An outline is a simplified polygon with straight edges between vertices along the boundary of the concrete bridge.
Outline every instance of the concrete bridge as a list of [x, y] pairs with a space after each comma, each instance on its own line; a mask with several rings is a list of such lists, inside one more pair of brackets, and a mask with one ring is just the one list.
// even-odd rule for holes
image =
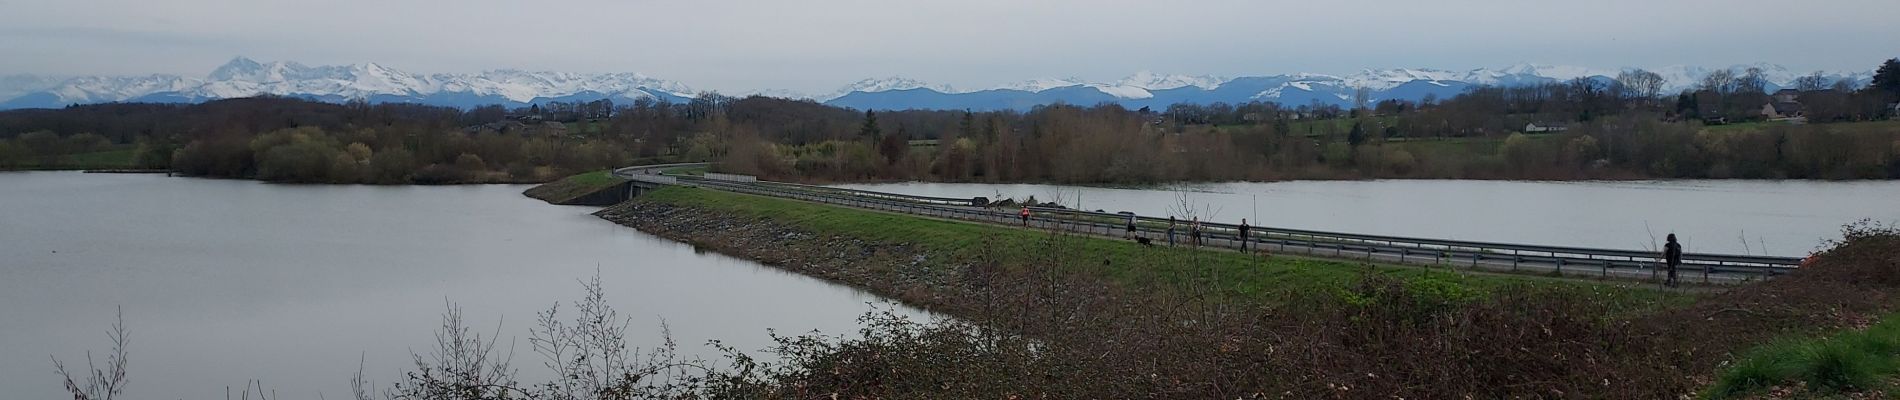
[[[1656, 280], [1663, 273], [1661, 254], [1651, 251], [1608, 249], [1465, 241], [1344, 233], [1251, 226], [1249, 238], [1241, 239], [1238, 225], [1203, 222], [1202, 248], [1275, 254], [1288, 254], [1436, 268], [1632, 280]], [[706, 162], [629, 167], [613, 171], [616, 176], [628, 180], [628, 197], [661, 187], [680, 185], [931, 217], [1064, 231], [1113, 238], [1124, 238], [1129, 215], [1031, 206], [1032, 217], [1023, 222], [1016, 209], [989, 208], [985, 198], [942, 198], [763, 181], [750, 176], [710, 173], [703, 176], [670, 175], [662, 172], [676, 167], [703, 166]], [[1802, 262], [1800, 258], [1696, 253], [1685, 253], [1677, 272], [1684, 283], [1733, 284], [1773, 277], [1793, 271]], [[1167, 217], [1136, 216], [1137, 234], [1158, 245], [1166, 245]], [[1175, 232], [1177, 245], [1190, 246], [1186, 224], [1180, 224]]]

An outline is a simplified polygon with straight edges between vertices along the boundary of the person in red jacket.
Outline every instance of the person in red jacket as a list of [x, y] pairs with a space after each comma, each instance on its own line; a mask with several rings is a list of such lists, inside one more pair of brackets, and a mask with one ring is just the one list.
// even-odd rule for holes
[[1023, 206], [1020, 212], [1020, 216], [1023, 226], [1027, 226], [1031, 213], [1027, 206]]

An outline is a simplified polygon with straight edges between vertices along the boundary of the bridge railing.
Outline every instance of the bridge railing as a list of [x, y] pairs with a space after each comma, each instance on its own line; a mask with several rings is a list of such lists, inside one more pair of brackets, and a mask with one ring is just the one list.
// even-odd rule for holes
[[[1351, 256], [1386, 262], [1425, 264], [1467, 264], [1473, 267], [1518, 267], [1536, 263], [1562, 274], [1580, 269], [1593, 269], [1605, 276], [1655, 274], [1661, 263], [1660, 253], [1647, 251], [1548, 246], [1345, 233], [1269, 227], [1250, 227], [1250, 235], [1244, 241], [1239, 237], [1237, 224], [1202, 222], [1202, 241], [1217, 247], [1288, 250], [1339, 257]], [[743, 182], [685, 176], [668, 176], [674, 181], [645, 180], [655, 183], [707, 186], [731, 191], [948, 218], [995, 222], [1021, 222], [1016, 210], [980, 207], [975, 199], [942, 198], [766, 181]], [[1687, 253], [1678, 271], [1685, 273], [1701, 272], [1705, 280], [1712, 274], [1767, 277], [1791, 272], [1801, 262], [1799, 258]], [[1033, 207], [1029, 225], [1108, 235], [1124, 232], [1128, 215], [1057, 208]], [[1152, 237], [1166, 231], [1167, 218], [1135, 216], [1139, 233]], [[668, 168], [706, 164], [684, 163], [624, 168], [615, 172], [630, 177], [654, 174]], [[1190, 239], [1189, 222], [1176, 220], [1175, 234], [1181, 243]]]
[[804, 190], [841, 193], [850, 195], [927, 204], [955, 206], [981, 206], [975, 203], [975, 198], [949, 198], [911, 195], [822, 186], [808, 185], [792, 183], [766, 181], [762, 183]]
[[[1238, 224], [1203, 223], [1201, 242], [1207, 246], [1254, 250], [1289, 251], [1338, 257], [1362, 257], [1369, 260], [1407, 264], [1464, 265], [1494, 269], [1539, 267], [1570, 275], [1593, 272], [1605, 276], [1638, 277], [1656, 273], [1661, 263], [1660, 255], [1653, 252], [1528, 245], [1337, 233], [1277, 228], [1253, 228], [1244, 242], [1238, 235]], [[1127, 215], [1049, 208], [1032, 208], [1032, 218], [1023, 222], [1014, 210], [928, 204], [908, 200], [909, 196], [860, 196], [856, 190], [811, 190], [809, 185], [741, 184], [689, 178], [686, 183], [746, 193], [947, 218], [1030, 225], [1111, 236], [1125, 232]], [[1679, 270], [1686, 275], [1701, 271], [1704, 280], [1717, 279], [1737, 280], [1778, 275], [1794, 270], [1799, 258], [1694, 254], [1686, 254]], [[1137, 216], [1138, 234], [1156, 240], [1166, 228], [1166, 219]], [[1188, 243], [1191, 239], [1187, 223], [1177, 224], [1175, 235], [1178, 243]]]
[[690, 163], [680, 163], [658, 164], [634, 166], [620, 168], [613, 170], [612, 174], [618, 177], [625, 178], [635, 175], [662, 175], [664, 170], [681, 167], [689, 167], [706, 166], [712, 164], [707, 162], [692, 162]]
[[758, 182], [757, 177], [750, 175], [732, 174], [708, 172], [703, 175], [707, 179], [734, 182], [747, 183]]
[[[1306, 242], [1335, 246], [1381, 244], [1387, 247], [1403, 246], [1422, 251], [1479, 251], [1507, 256], [1578, 260], [1582, 264], [1602, 264], [1609, 263], [1613, 266], [1641, 264], [1658, 264], [1662, 262], [1660, 252], [1631, 250], [1605, 249], [1500, 243], [1331, 232], [1270, 227], [1250, 226], [1251, 239], [1298, 238]], [[1682, 255], [1683, 266], [1693, 269], [1706, 267], [1724, 270], [1740, 270], [1771, 275], [1786, 273], [1799, 265], [1801, 259], [1791, 257], [1731, 255], [1694, 253], [1686, 253]], [[1086, 216], [1096, 220], [1111, 219], [1121, 222], [1125, 229], [1127, 215], [1056, 208], [1030, 207], [1033, 212]], [[1239, 224], [1202, 222], [1203, 233], [1226, 239], [1238, 239]], [[1138, 227], [1164, 226], [1170, 221], [1165, 218], [1145, 217], [1137, 216]], [[1183, 233], [1190, 229], [1191, 221], [1174, 220], [1177, 232]]]
[[636, 174], [626, 176], [628, 179], [638, 182], [667, 185], [676, 185], [680, 182], [677, 177], [664, 175]]

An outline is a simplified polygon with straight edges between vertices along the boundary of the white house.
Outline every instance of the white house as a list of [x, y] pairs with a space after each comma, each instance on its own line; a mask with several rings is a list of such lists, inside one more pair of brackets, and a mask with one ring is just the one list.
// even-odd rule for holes
[[1524, 133], [1537, 133], [1558, 132], [1567, 131], [1569, 126], [1559, 123], [1538, 123], [1534, 122], [1528, 124], [1524, 129]]

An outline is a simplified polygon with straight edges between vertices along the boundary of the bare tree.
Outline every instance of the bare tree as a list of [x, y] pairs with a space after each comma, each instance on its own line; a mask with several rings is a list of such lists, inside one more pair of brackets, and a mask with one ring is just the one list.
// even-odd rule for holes
[[1763, 92], [1767, 82], [1764, 72], [1761, 68], [1755, 67], [1751, 67], [1746, 69], [1743, 75], [1735, 80], [1735, 93], [1756, 93]]
[[1737, 79], [1733, 71], [1725, 69], [1712, 71], [1703, 77], [1699, 89], [1704, 91], [1708, 91], [1720, 94], [1732, 93]]
[[1830, 90], [1841, 93], [1849, 93], [1855, 91], [1856, 89], [1850, 80], [1844, 79], [1837, 80], [1830, 86]]
[[592, 279], [581, 281], [586, 297], [572, 304], [579, 314], [571, 323], [559, 318], [559, 303], [538, 314], [538, 327], [533, 329], [530, 341], [535, 351], [545, 358], [544, 364], [560, 378], [540, 386], [546, 398], [560, 400], [599, 399], [661, 398], [699, 382], [693, 378], [708, 370], [698, 360], [680, 361], [676, 355], [677, 346], [664, 322], [660, 325], [664, 343], [643, 357], [639, 350], [628, 348], [625, 335], [632, 318], [621, 318], [605, 299], [605, 293], [598, 273]]
[[1354, 89], [1354, 93], [1353, 97], [1355, 110], [1362, 111], [1362, 112], [1367, 109], [1370, 102], [1371, 95], [1371, 91], [1368, 87], [1362, 86], [1356, 86]]
[[1635, 98], [1645, 102], [1653, 101], [1661, 92], [1666, 80], [1659, 74], [1641, 69], [1631, 69], [1622, 72], [1617, 76], [1616, 80], [1626, 96]]
[[366, 354], [359, 356], [359, 367], [355, 374], [351, 378], [350, 382], [352, 393], [352, 399], [357, 400], [374, 400], [373, 391], [374, 383], [369, 381], [365, 378], [364, 369], [366, 358]]
[[95, 364], [91, 352], [87, 352], [87, 369], [90, 373], [77, 380], [73, 375], [57, 357], [52, 357], [56, 373], [63, 378], [64, 388], [76, 400], [110, 400], [122, 393], [126, 385], [127, 333], [123, 321], [122, 307], [118, 312], [117, 318], [108, 335], [113, 344], [111, 351], [106, 357], [103, 369]]
[[1806, 92], [1818, 91], [1826, 89], [1831, 82], [1822, 71], [1817, 70], [1810, 74], [1796, 79], [1794, 83], [1795, 88], [1801, 91]]
[[479, 333], [472, 333], [464, 321], [459, 307], [449, 303], [442, 319], [442, 324], [436, 333], [436, 349], [427, 357], [420, 354], [412, 354], [415, 370], [408, 372], [405, 377], [407, 382], [397, 382], [388, 397], [395, 399], [438, 400], [487, 399], [517, 397], [513, 394], [529, 395], [517, 385], [514, 376], [516, 371], [511, 365], [512, 355], [496, 353], [495, 340], [499, 333], [499, 323], [495, 333], [485, 340]]

